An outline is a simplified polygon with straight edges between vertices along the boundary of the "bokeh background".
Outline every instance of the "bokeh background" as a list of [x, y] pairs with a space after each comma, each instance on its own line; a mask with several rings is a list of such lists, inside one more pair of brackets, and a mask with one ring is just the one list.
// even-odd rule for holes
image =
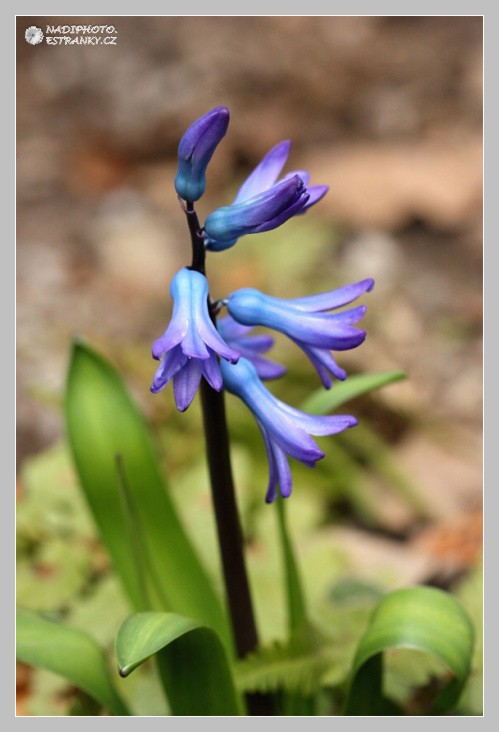
[[[197, 206], [201, 219], [216, 207], [230, 202], [238, 185], [269, 148], [282, 139], [293, 140], [288, 169], [309, 169], [313, 183], [327, 183], [331, 190], [317, 206], [275, 232], [245, 238], [226, 253], [211, 256], [208, 263], [212, 294], [218, 298], [241, 286], [257, 286], [277, 296], [295, 297], [373, 275], [377, 288], [367, 296], [366, 343], [338, 360], [351, 373], [403, 369], [408, 378], [349, 405], [368, 430], [359, 441], [343, 444], [355, 481], [334, 477], [334, 442], [327, 443], [328, 467], [313, 474], [297, 465], [293, 500], [298, 508], [293, 519], [310, 594], [317, 600], [344, 581], [391, 587], [422, 582], [460, 591], [480, 623], [482, 501], [482, 16], [119, 16], [17, 17], [17, 459], [19, 479], [18, 591], [22, 602], [38, 609], [71, 613], [88, 593], [88, 579], [107, 574], [106, 560], [78, 544], [81, 526], [68, 533], [78, 556], [68, 551], [65, 519], [78, 504], [69, 487], [74, 481], [64, 445], [62, 401], [72, 338], [82, 336], [117, 366], [154, 429], [186, 520], [195, 522], [210, 512], [197, 403], [179, 419], [169, 388], [154, 398], [148, 389], [155, 368], [149, 346], [166, 328], [171, 306], [168, 290], [172, 274], [189, 261], [189, 240], [173, 186], [179, 137], [193, 120], [216, 105], [227, 105], [232, 113], [229, 130], [209, 166], [207, 192]], [[274, 582], [261, 507], [265, 485], [265, 454], [252, 420], [231, 402], [235, 467], [239, 482], [264, 639], [278, 637], [282, 611], [265, 612]], [[23, 40], [26, 26], [114, 24], [116, 46], [31, 46]], [[19, 676], [21, 714], [64, 713], [68, 690], [26, 668]], [[298, 351], [278, 339], [275, 356], [290, 365], [288, 378], [271, 386], [274, 393], [297, 405], [320, 384]], [[105, 600], [96, 600], [99, 610], [79, 613], [76, 624], [93, 626], [96, 611], [106, 639]], [[462, 713], [480, 714], [479, 658], [475, 686], [468, 693]]]

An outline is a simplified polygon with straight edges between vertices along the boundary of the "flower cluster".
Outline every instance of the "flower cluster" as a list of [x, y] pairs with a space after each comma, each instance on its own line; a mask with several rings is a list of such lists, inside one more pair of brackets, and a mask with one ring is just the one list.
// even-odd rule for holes
[[[275, 298], [250, 287], [231, 292], [223, 301], [211, 302], [204, 267], [206, 252], [219, 252], [233, 246], [241, 236], [275, 229], [293, 216], [304, 213], [324, 196], [328, 189], [325, 185], [310, 185], [307, 171], [295, 171], [280, 177], [290, 151], [290, 141], [283, 141], [269, 151], [241, 186], [233, 202], [210, 213], [200, 228], [193, 204], [205, 193], [207, 165], [227, 130], [230, 112], [224, 107], [216, 107], [191, 125], [180, 140], [175, 188], [187, 215], [193, 243], [193, 264], [174, 275], [170, 290], [173, 301], [173, 313], [166, 331], [153, 345], [152, 356], [160, 362], [150, 390], [156, 394], [172, 379], [176, 407], [182, 412], [190, 405], [203, 377], [215, 391], [226, 390], [240, 398], [253, 413], [263, 436], [269, 462], [269, 479], [266, 502], [275, 500], [278, 488], [283, 498], [291, 495], [292, 481], [288, 458], [293, 458], [311, 467], [325, 455], [311, 437], [337, 433], [355, 425], [357, 419], [348, 415], [315, 416], [295, 409], [274, 396], [262, 382], [283, 377], [286, 368], [264, 356], [274, 344], [272, 336], [251, 333], [255, 326], [262, 326], [284, 334], [303, 350], [317, 371], [325, 389], [332, 386], [334, 377], [343, 381], [347, 374], [336, 362], [332, 352], [355, 348], [365, 340], [366, 332], [356, 326], [365, 314], [365, 305], [342, 309], [373, 288], [374, 280], [368, 279], [320, 294], [294, 299]], [[216, 319], [221, 306], [227, 307], [228, 316]]]

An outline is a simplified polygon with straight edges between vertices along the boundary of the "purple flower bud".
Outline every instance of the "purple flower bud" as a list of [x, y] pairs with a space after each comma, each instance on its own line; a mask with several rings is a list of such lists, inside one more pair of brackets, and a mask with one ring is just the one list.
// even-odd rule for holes
[[226, 133], [229, 122], [229, 110], [223, 106], [218, 106], [194, 122], [187, 130], [181, 138], [178, 149], [178, 171], [175, 178], [175, 188], [179, 196], [186, 201], [195, 202], [204, 194], [206, 183], [205, 175], [207, 166], [210, 161], [215, 149]]
[[329, 350], [346, 350], [357, 347], [365, 340], [366, 332], [353, 326], [365, 315], [366, 309], [363, 305], [336, 313], [325, 313], [324, 311], [335, 309], [351, 302], [364, 293], [371, 290], [375, 284], [371, 278], [360, 282], [317, 295], [289, 300], [272, 297], [251, 288], [247, 288], [236, 291], [229, 296], [227, 303], [228, 312], [238, 322], [247, 326], [262, 325], [284, 333], [303, 349], [317, 370], [325, 387], [329, 388], [332, 383], [329, 373], [341, 379], [347, 378], [345, 372], [339, 368]]
[[219, 251], [229, 247], [242, 235], [267, 231], [276, 228], [302, 209], [309, 197], [305, 185], [299, 175], [281, 182], [247, 200], [246, 202], [219, 208], [209, 215], [205, 222], [205, 231], [209, 239], [208, 248]]
[[[305, 170], [286, 174], [280, 182], [276, 182], [286, 162], [292, 144], [287, 140], [279, 143], [267, 153], [241, 186], [236, 197], [231, 205], [218, 209], [208, 216], [205, 223], [206, 241], [207, 248], [214, 251], [221, 251], [234, 245], [240, 235], [266, 231], [276, 228], [293, 216], [304, 213], [309, 207], [320, 200], [328, 190], [327, 186], [308, 186], [309, 175]], [[283, 199], [293, 191], [282, 185], [297, 179], [300, 181], [292, 199]]]
[[222, 387], [222, 379], [217, 355], [232, 362], [237, 362], [240, 353], [229, 346], [215, 328], [208, 311], [208, 283], [205, 276], [198, 272], [183, 267], [173, 278], [170, 289], [174, 302], [172, 318], [163, 336], [154, 342], [152, 349], [153, 357], [161, 361], [153, 380], [150, 392], [157, 393], [173, 378], [174, 394], [177, 407], [180, 411], [185, 411], [192, 401], [199, 386], [200, 380], [204, 376], [210, 385], [219, 392]]
[[316, 462], [325, 456], [310, 435], [331, 435], [356, 425], [357, 421], [353, 416], [345, 415], [315, 416], [296, 409], [279, 400], [269, 392], [259, 378], [255, 367], [246, 358], [241, 358], [235, 366], [223, 361], [220, 363], [224, 386], [228, 391], [242, 399], [253, 413], [264, 438], [269, 464], [269, 480], [266, 497], [268, 504], [276, 499], [278, 486], [283, 497], [288, 497], [292, 489], [292, 479], [287, 457], [292, 457], [310, 467], [314, 467]]

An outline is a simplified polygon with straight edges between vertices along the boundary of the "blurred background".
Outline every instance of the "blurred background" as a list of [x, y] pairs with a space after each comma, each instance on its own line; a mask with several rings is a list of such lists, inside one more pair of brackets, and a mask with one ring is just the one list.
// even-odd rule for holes
[[[287, 170], [308, 169], [312, 182], [329, 184], [330, 193], [306, 214], [267, 234], [245, 237], [231, 251], [209, 257], [208, 272], [214, 298], [240, 287], [255, 286], [280, 297], [295, 297], [373, 276], [377, 286], [365, 299], [367, 342], [337, 359], [350, 374], [402, 369], [408, 378], [347, 406], [362, 421], [364, 431], [337, 443], [344, 474], [338, 474], [334, 441], [323, 441], [328, 456], [314, 474], [296, 465], [291, 517], [312, 603], [347, 596], [346, 583], [355, 581], [357, 595], [422, 581], [459, 592], [480, 624], [482, 495], [482, 16], [119, 16], [17, 17], [17, 338], [18, 590], [22, 604], [49, 611], [80, 612], [76, 624], [94, 626], [92, 611], [82, 612], [82, 596], [89, 597], [89, 580], [106, 573], [106, 559], [77, 540], [91, 528], [63, 523], [79, 506], [64, 443], [62, 401], [72, 338], [83, 337], [118, 367], [154, 430], [186, 521], [204, 521], [209, 509], [198, 404], [179, 418], [169, 389], [154, 397], [148, 390], [155, 368], [149, 346], [165, 329], [171, 309], [169, 286], [172, 275], [189, 260], [189, 238], [173, 186], [179, 137], [193, 120], [221, 103], [231, 108], [230, 128], [209, 166], [207, 190], [197, 207], [201, 220], [214, 208], [229, 203], [242, 180], [274, 143], [293, 140]], [[266, 481], [264, 450], [255, 425], [240, 405], [229, 403], [235, 465], [265, 640], [278, 636], [283, 610], [266, 612], [274, 581], [262, 505]], [[23, 37], [27, 26], [114, 25], [117, 45], [29, 45]], [[298, 351], [278, 339], [274, 357], [289, 366], [289, 376], [269, 388], [297, 407], [320, 383]], [[26, 669], [20, 675], [20, 714], [64, 714], [67, 691]], [[468, 691], [461, 713], [480, 714], [479, 664], [476, 658], [476, 685]], [[76, 554], [68, 553], [67, 535]]]

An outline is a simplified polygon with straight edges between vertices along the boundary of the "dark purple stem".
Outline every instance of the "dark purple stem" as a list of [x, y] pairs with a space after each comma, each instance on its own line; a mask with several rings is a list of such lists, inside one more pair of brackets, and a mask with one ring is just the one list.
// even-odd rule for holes
[[[201, 399], [208, 465], [222, 567], [232, 629], [238, 658], [242, 658], [258, 647], [258, 637], [244, 554], [244, 545], [237, 507], [230, 457], [228, 433], [225, 406], [224, 393], [215, 391], [203, 378], [201, 384]], [[187, 202], [186, 213], [192, 244], [192, 269], [205, 274], [205, 247], [197, 215], [191, 202]], [[253, 716], [273, 715], [272, 701], [269, 696], [262, 694], [248, 694], [246, 698], [249, 714]], [[215, 307], [209, 302], [210, 313], [214, 323], [216, 322]]]

